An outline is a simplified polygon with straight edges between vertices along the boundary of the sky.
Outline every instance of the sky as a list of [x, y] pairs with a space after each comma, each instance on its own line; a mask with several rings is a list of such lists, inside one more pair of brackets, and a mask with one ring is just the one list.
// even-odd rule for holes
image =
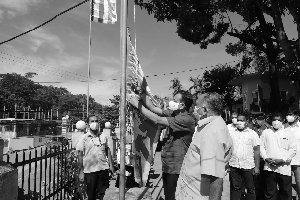
[[[82, 81], [87, 80], [87, 70], [89, 53], [88, 48], [90, 9], [89, 3], [85, 3], [51, 22], [43, 27], [0, 46], [0, 65], [1, 73], [13, 73], [24, 74], [28, 72], [34, 72], [38, 74], [32, 80], [41, 84], [67, 88], [73, 94], [87, 93], [87, 83]], [[226, 35], [220, 44], [210, 45], [207, 49], [203, 50], [198, 46], [179, 38], [176, 32], [176, 23], [164, 22], [157, 22], [155, 18], [136, 6], [136, 20], [134, 24], [133, 7], [133, 1], [129, 0], [128, 13], [128, 25], [131, 29], [132, 37], [136, 36], [137, 54], [145, 74], [150, 76], [147, 81], [153, 93], [162, 97], [171, 95], [171, 79], [178, 78], [186, 89], [190, 86], [189, 77], [201, 76], [205, 70], [201, 68], [214, 66], [219, 64], [238, 61], [239, 58], [228, 55], [225, 51], [225, 45], [236, 40]], [[119, 20], [114, 25], [91, 22], [91, 38], [92, 42], [90, 58], [91, 77], [90, 94], [97, 102], [106, 105], [110, 103], [109, 99], [120, 93], [120, 78], [121, 74], [120, 55], [120, 24]], [[0, 0], [0, 42], [26, 31], [48, 20], [60, 12], [77, 4], [81, 0]], [[177, 73], [173, 75], [161, 76], [165, 73], [187, 70], [198, 68], [198, 71]], [[117, 1], [118, 19], [120, 16], [120, 1]], [[107, 80], [100, 83], [99, 79]], [[61, 82], [59, 83], [44, 83], [46, 82]], [[151, 76], [155, 74], [159, 76]]]

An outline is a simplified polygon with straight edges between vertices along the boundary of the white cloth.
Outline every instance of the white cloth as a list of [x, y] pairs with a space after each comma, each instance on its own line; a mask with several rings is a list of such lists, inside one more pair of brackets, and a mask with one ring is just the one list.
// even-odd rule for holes
[[229, 132], [235, 131], [236, 127], [236, 125], [235, 127], [232, 123], [227, 125]]
[[288, 134], [288, 132], [284, 129], [282, 128], [276, 131], [273, 129], [267, 129], [262, 132], [261, 139], [261, 145], [260, 152], [261, 156], [264, 160], [267, 158], [278, 159], [282, 159], [286, 162], [285, 163], [284, 165], [276, 166], [278, 167], [270, 166], [266, 161], [265, 163], [264, 170], [277, 172], [278, 173], [284, 175], [291, 176], [291, 167], [290, 162], [296, 153], [297, 148], [295, 140], [293, 134]]
[[249, 128], [247, 128], [242, 131], [240, 131], [237, 129], [230, 131], [230, 135], [232, 139], [233, 143], [233, 150], [231, 158], [229, 162], [230, 166], [242, 169], [251, 169], [255, 167], [254, 156], [254, 152], [253, 148], [260, 145], [260, 140], [257, 133], [253, 130]]
[[106, 156], [107, 138], [104, 134], [99, 135], [101, 136], [96, 136], [92, 135], [89, 130], [89, 132], [82, 136], [79, 141], [76, 147], [76, 150], [81, 151], [83, 151], [83, 172], [85, 173], [89, 173], [104, 170], [109, 169], [109, 166], [108, 161]]
[[296, 124], [295, 124], [291, 126], [288, 125], [285, 129], [288, 133], [289, 134], [293, 134], [296, 142], [297, 147], [297, 151], [295, 156], [292, 158], [291, 165], [300, 165], [300, 127], [297, 122]]
[[197, 131], [194, 133], [192, 141], [188, 150], [185, 156], [177, 183], [176, 194], [175, 193], [176, 200], [208, 200], [209, 198], [207, 188], [208, 183], [201, 180], [201, 174], [208, 175], [220, 178], [224, 178], [225, 174], [225, 166], [229, 159], [231, 152], [232, 141], [225, 123], [221, 117], [217, 116], [204, 118], [198, 122]]

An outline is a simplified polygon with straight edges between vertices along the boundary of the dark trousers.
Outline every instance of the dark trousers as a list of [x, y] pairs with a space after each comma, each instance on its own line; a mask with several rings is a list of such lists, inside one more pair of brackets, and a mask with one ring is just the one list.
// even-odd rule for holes
[[164, 173], [162, 174], [163, 182], [164, 192], [165, 196], [165, 200], [175, 200], [175, 194], [177, 183], [177, 179], [178, 181], [179, 174], [172, 174]]
[[[264, 196], [266, 200], [291, 200], [292, 196], [292, 177], [290, 176], [282, 175], [275, 172], [269, 171], [264, 171], [265, 188], [264, 192]], [[278, 191], [277, 186], [278, 184], [279, 189]]]
[[260, 174], [256, 176], [254, 176], [254, 182], [256, 193], [256, 199], [259, 200], [263, 200], [264, 198], [264, 184], [265, 186], [264, 175], [263, 171], [264, 165], [265, 163], [263, 159], [261, 159], [260, 162]]
[[84, 174], [85, 182], [87, 186], [87, 190], [88, 200], [96, 200], [96, 198], [100, 198], [98, 199], [102, 200], [105, 194], [106, 189], [109, 187], [109, 171], [107, 170], [103, 170], [99, 171], [90, 173], [86, 173]]
[[243, 183], [247, 191], [246, 198], [246, 200], [256, 200], [256, 197], [254, 184], [253, 171], [252, 169], [241, 169], [233, 167], [230, 167], [229, 177], [230, 183], [230, 199], [233, 200], [240, 200], [242, 195]]

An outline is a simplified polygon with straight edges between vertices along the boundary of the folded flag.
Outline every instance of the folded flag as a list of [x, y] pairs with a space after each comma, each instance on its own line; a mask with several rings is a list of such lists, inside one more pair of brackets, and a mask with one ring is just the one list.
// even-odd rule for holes
[[97, 22], [108, 24], [115, 24], [117, 20], [116, 4], [116, 0], [92, 0], [91, 11], [91, 20]]

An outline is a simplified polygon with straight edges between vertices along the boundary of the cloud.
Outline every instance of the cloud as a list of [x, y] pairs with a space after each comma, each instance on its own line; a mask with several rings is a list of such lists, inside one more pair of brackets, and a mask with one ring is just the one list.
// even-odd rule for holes
[[9, 16], [14, 17], [18, 15], [22, 15], [28, 13], [29, 11], [29, 7], [35, 6], [43, 2], [46, 2], [43, 0], [25, 0], [19, 1], [21, 0], [1, 0], [0, 3], [0, 9], [3, 13], [5, 11]]
[[47, 48], [51, 47], [57, 50], [61, 53], [64, 49], [64, 45], [60, 38], [56, 35], [49, 32], [44, 29], [41, 28], [39, 29], [29, 33], [29, 37], [30, 36], [28, 40], [31, 42], [31, 46], [29, 47], [32, 51], [37, 52], [41, 46], [46, 45], [47, 45]]

